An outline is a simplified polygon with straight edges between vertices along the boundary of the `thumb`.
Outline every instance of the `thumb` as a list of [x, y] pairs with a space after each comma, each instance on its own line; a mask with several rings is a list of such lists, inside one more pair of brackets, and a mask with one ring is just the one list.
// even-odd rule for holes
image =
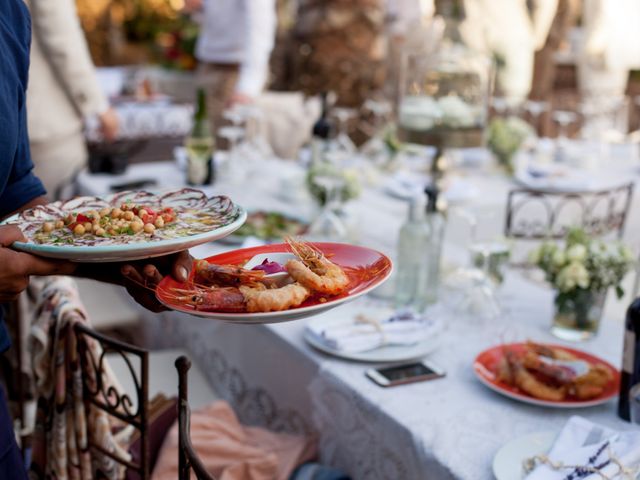
[[180, 282], [184, 282], [188, 280], [193, 263], [193, 259], [187, 250], [185, 250], [176, 254], [172, 267], [171, 273], [174, 278], [175, 279]]
[[15, 225], [5, 225], [0, 227], [0, 246], [5, 247], [10, 247], [13, 243], [17, 241], [26, 242], [27, 240], [23, 234], [20, 228]]
[[25, 263], [26, 267], [26, 273], [29, 275], [43, 276], [50, 275], [68, 275], [74, 273], [77, 267], [77, 264], [71, 262], [58, 260], [52, 260], [39, 257], [25, 253], [21, 253], [22, 259]]

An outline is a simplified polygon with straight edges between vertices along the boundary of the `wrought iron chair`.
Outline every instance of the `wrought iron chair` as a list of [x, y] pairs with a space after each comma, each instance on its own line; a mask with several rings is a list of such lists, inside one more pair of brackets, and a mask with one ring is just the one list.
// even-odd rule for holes
[[512, 265], [524, 267], [532, 266], [524, 259], [524, 245], [546, 240], [563, 240], [570, 229], [574, 227], [582, 227], [590, 236], [622, 239], [633, 192], [633, 182], [612, 189], [586, 192], [563, 192], [516, 189], [510, 191], [508, 195], [504, 232], [505, 238], [519, 242], [512, 246]]
[[[149, 351], [116, 340], [101, 334], [82, 324], [76, 323], [74, 329], [77, 339], [81, 368], [86, 372], [90, 372], [95, 381], [95, 385], [89, 385], [86, 381], [83, 386], [83, 395], [85, 402], [91, 403], [98, 408], [132, 426], [139, 432], [140, 444], [139, 459], [128, 460], [104, 449], [89, 438], [89, 449], [97, 451], [111, 458], [119, 464], [138, 474], [142, 480], [148, 480], [150, 476], [150, 460], [148, 431], [149, 403], [148, 387], [149, 383]], [[114, 387], [104, 384], [103, 377], [106, 356], [111, 353], [120, 355], [125, 362], [131, 374], [135, 388], [135, 400], [131, 398], [128, 393], [119, 393]], [[95, 360], [94, 355], [87, 355], [87, 339], [92, 339], [100, 344], [102, 352], [99, 358]], [[137, 359], [139, 363], [139, 375], [136, 371], [136, 367], [132, 362], [131, 358]]]
[[191, 361], [183, 355], [176, 360], [175, 365], [178, 372], [179, 382], [178, 414], [179, 430], [179, 480], [190, 480], [190, 472], [192, 469], [198, 480], [215, 480], [213, 476], [209, 474], [195, 451], [191, 442], [190, 435], [190, 408], [188, 402], [188, 372], [191, 367]]
[[[594, 236], [614, 235], [618, 238], [622, 238], [633, 191], [633, 182], [615, 188], [590, 192], [561, 192], [514, 189], [509, 192], [507, 206], [505, 226], [505, 236], [509, 238], [530, 240], [563, 239], [570, 228], [577, 226], [584, 228], [587, 233]], [[580, 220], [576, 222], [576, 212]]]

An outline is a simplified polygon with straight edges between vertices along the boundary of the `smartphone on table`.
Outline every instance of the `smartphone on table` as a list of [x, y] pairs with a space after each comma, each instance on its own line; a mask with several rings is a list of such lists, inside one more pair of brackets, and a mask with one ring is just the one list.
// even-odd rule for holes
[[374, 369], [370, 369], [365, 372], [366, 376], [379, 385], [385, 387], [393, 386], [411, 383], [431, 380], [444, 377], [445, 373], [442, 369], [426, 362], [414, 362], [409, 364], [396, 365]]

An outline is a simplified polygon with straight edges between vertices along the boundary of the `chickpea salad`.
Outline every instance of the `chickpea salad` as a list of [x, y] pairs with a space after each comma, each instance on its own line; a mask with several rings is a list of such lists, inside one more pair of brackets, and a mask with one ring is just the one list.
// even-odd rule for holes
[[125, 245], [130, 243], [153, 242], [181, 238], [209, 232], [231, 224], [240, 217], [242, 210], [227, 197], [221, 196], [209, 198], [199, 190], [186, 188], [161, 194], [155, 194], [143, 191], [122, 192], [103, 199], [92, 197], [81, 197], [65, 202], [57, 202], [25, 211], [12, 221], [20, 227], [30, 243], [42, 245], [79, 246]]

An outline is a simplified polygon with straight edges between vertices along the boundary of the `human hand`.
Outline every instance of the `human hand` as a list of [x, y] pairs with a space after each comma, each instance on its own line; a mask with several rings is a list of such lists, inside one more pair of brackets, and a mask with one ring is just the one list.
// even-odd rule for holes
[[111, 142], [115, 140], [119, 130], [119, 120], [117, 115], [114, 109], [110, 107], [106, 111], [99, 115], [100, 129], [103, 136], [106, 141]]
[[30, 275], [68, 275], [75, 271], [76, 265], [70, 262], [45, 259], [26, 253], [13, 250], [9, 247], [16, 241], [27, 242], [20, 229], [13, 225], [0, 226], [0, 265], [4, 266], [0, 270], [0, 303], [15, 300], [20, 293], [28, 287]]
[[124, 286], [135, 301], [152, 312], [158, 312], [168, 310], [155, 298], [155, 289], [165, 275], [170, 273], [177, 281], [184, 282], [189, 278], [190, 273], [193, 263], [193, 259], [187, 250], [175, 254], [123, 265], [120, 270], [124, 278]]
[[185, 0], [183, 9], [185, 12], [190, 13], [196, 11], [201, 10], [203, 6], [203, 0]]

